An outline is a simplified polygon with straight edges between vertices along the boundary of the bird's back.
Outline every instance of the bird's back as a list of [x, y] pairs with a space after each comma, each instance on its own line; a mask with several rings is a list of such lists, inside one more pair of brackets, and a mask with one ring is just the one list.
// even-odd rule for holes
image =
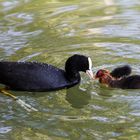
[[121, 85], [123, 89], [140, 89], [140, 75], [133, 75], [128, 77], [127, 77], [123, 79], [122, 80], [122, 84]]
[[14, 90], [37, 91], [48, 91], [52, 90], [61, 89], [65, 87], [70, 87], [78, 83], [79, 81], [77, 80], [70, 82], [67, 80], [65, 71], [57, 68], [51, 65], [45, 63], [27, 62], [0, 62], [0, 83], [4, 84], [9, 87], [9, 88]]

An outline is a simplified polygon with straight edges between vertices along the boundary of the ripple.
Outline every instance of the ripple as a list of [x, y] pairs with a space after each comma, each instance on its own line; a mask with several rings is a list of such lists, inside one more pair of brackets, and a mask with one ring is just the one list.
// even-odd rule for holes
[[5, 16], [4, 18], [8, 23], [9, 21], [9, 24], [13, 26], [14, 24], [15, 27], [23, 25], [25, 25], [29, 24], [33, 22], [33, 13], [32, 15], [27, 13], [13, 13], [15, 14], [10, 14]]
[[55, 116], [60, 119], [60, 120], [74, 122], [72, 121], [76, 122], [80, 122], [89, 121], [95, 120], [101, 122], [108, 123], [112, 121], [108, 118], [101, 116], [96, 116], [90, 117], [82, 116], [84, 117], [80, 116], [64, 116], [60, 115], [62, 116]]
[[19, 1], [15, 1], [11, 2], [9, 1], [5, 1], [7, 2], [2, 2], [2, 6], [5, 8], [2, 10], [6, 11], [10, 10], [16, 7], [19, 3]]
[[37, 53], [32, 54], [25, 57], [17, 61], [19, 62], [23, 62], [31, 59], [32, 58], [41, 54], [41, 52], [37, 52]]
[[98, 110], [103, 111], [109, 110], [107, 108], [96, 105], [91, 105], [91, 108], [95, 109], [93, 110], [97, 110], [100, 111]]
[[101, 122], [107, 122], [105, 123], [110, 122], [110, 119], [105, 117], [96, 116], [95, 118], [95, 116], [91, 118], [94, 120], [97, 120]]
[[[139, 45], [133, 44], [119, 43], [98, 43], [97, 45], [101, 47], [105, 47], [109, 49], [112, 49], [114, 51], [115, 55], [121, 56], [127, 58], [139, 59], [140, 57], [140, 49]], [[113, 54], [111, 51], [112, 55], [113, 55]]]
[[6, 127], [0, 127], [0, 134], [4, 134], [10, 132], [12, 129], [13, 128], [8, 126]]
[[41, 33], [42, 31], [40, 30], [32, 32], [16, 31], [14, 30], [16, 29], [11, 28], [6, 32], [4, 32], [0, 34], [0, 48], [3, 49], [7, 56], [11, 56], [13, 54], [18, 50], [26, 46], [27, 42], [28, 42], [28, 38], [32, 36], [35, 36]]
[[72, 5], [70, 6], [60, 7], [56, 9], [55, 10], [52, 14], [49, 15], [49, 17], [56, 16], [60, 14], [64, 14], [62, 13], [73, 11], [78, 9], [78, 5]]

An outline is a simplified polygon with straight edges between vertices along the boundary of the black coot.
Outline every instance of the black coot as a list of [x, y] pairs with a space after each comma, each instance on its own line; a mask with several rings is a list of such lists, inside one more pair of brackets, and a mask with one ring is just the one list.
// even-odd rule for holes
[[79, 71], [86, 72], [90, 77], [94, 77], [91, 69], [92, 67], [92, 63], [90, 58], [82, 55], [76, 55], [78, 54], [71, 56], [66, 62], [65, 67], [65, 71], [56, 67], [53, 66], [45, 63], [29, 62], [3, 62], [5, 61], [0, 62], [0, 83], [6, 85], [6, 87], [12, 90], [27, 91], [49, 91], [72, 87], [80, 82], [80, 76]]

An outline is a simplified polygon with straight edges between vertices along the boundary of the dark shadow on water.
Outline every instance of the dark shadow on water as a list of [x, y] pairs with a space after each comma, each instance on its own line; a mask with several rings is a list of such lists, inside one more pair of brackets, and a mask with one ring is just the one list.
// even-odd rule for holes
[[87, 90], [90, 88], [88, 88], [85, 90], [79, 87], [79, 85], [75, 85], [77, 86], [71, 88], [67, 90], [66, 99], [71, 105], [72, 107], [77, 108], [82, 108], [89, 103], [89, 101], [91, 98], [90, 92]]
[[[91, 98], [90, 89], [91, 89], [90, 86], [91, 86], [90, 84], [87, 88], [86, 86], [86, 89], [80, 88], [79, 85], [77, 85], [73, 87], [65, 90], [66, 92], [66, 100], [70, 103], [73, 108], [78, 108], [78, 109], [82, 108], [86, 105], [88, 105]], [[27, 98], [31, 99], [33, 96], [33, 98], [37, 98], [43, 96], [45, 96], [47, 93], [48, 95], [53, 93], [51, 92], [34, 92], [18, 91], [8, 90], [9, 93], [13, 94], [13, 95], [18, 97], [22, 99], [21, 95], [22, 96], [24, 96], [27, 100]]]

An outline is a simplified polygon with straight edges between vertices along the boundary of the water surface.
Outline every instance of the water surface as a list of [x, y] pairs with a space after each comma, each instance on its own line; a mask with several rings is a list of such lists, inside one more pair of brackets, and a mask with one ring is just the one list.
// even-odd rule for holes
[[[66, 59], [70, 56], [76, 53], [90, 56], [93, 62], [94, 66], [93, 70], [94, 72], [100, 68], [106, 68], [111, 70], [117, 66], [124, 64], [129, 64], [132, 66], [134, 74], [138, 74], [140, 67], [140, 4], [139, 0], [86, 0], [86, 2], [78, 0], [65, 1], [61, 0], [40, 0], [36, 1], [32, 0], [0, 0], [0, 60], [21, 61], [31, 61], [46, 62], [63, 69]], [[129, 90], [113, 89], [102, 86], [96, 81], [90, 80], [86, 75], [82, 73], [82, 79], [81, 84], [67, 90], [66, 89], [54, 92], [37, 93], [19, 92], [12, 91], [13, 94], [30, 104], [39, 110], [38, 112], [33, 112], [29, 113], [15, 103], [11, 98], [1, 95], [0, 96], [0, 140], [27, 140], [31, 139], [38, 140], [119, 140], [133, 140], [140, 139], [140, 90]]]

